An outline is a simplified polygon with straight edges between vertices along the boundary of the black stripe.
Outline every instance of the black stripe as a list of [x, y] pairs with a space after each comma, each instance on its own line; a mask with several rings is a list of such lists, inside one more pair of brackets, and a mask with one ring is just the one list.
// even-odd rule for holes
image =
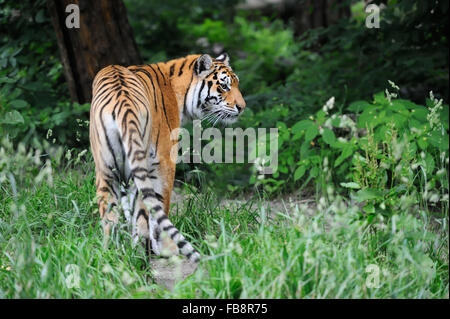
[[166, 78], [162, 72], [158, 64], [156, 64], [156, 66], [164, 81], [164, 85], [167, 85]]
[[175, 228], [175, 226], [171, 225], [165, 227], [164, 226], [163, 231], [168, 231], [173, 228]]
[[112, 193], [109, 187], [104, 186], [104, 187], [99, 188], [99, 190], [103, 192]]
[[189, 69], [193, 67], [191, 66], [195, 63], [197, 59], [193, 59], [189, 65]]
[[105, 182], [111, 190], [115, 197], [115, 198], [119, 198], [119, 197], [113, 186], [113, 185], [110, 180], [105, 180]]
[[199, 107], [201, 103], [200, 97], [201, 99], [201, 93], [205, 85], [205, 81], [202, 81], [202, 84], [199, 91], [198, 96], [197, 107]]
[[[118, 170], [119, 168], [115, 154], [115, 152], [114, 152], [110, 141], [107, 132], [103, 119], [103, 113], [104, 109], [108, 104], [111, 101], [112, 97], [103, 105], [103, 106], [100, 111], [99, 117], [101, 118], [99, 119], [102, 126], [102, 128], [104, 132], [108, 148], [113, 158], [114, 164], [116, 169]], [[117, 198], [117, 193], [116, 196]]]
[[157, 222], [159, 225], [165, 220], [169, 218], [165, 215], [161, 216], [161, 217], [157, 219]]
[[[146, 174], [142, 176], [140, 176], [134, 175], [133, 177], [139, 180], [144, 181], [148, 178], [151, 179], [155, 179], [157, 178], [150, 175]], [[152, 197], [154, 197], [153, 195]], [[146, 196], [145, 198], [147, 198]]]
[[[186, 108], [186, 101], [189, 90], [192, 84], [193, 79], [194, 75], [194, 73], [193, 71], [190, 82], [186, 90], [184, 98], [184, 105], [183, 112], [185, 112]], [[196, 63], [196, 60], [195, 61]]]
[[155, 192], [155, 195], [156, 199], [157, 199], [162, 202], [163, 202], [164, 199], [162, 195], [158, 193]]
[[[158, 76], [156, 72], [151, 65], [148, 65], [153, 71], [155, 74], [160, 91], [162, 106], [164, 112], [165, 118], [170, 132], [171, 130], [172, 132], [171, 126], [169, 122], [168, 117], [166, 111], [165, 104], [164, 95], [161, 89], [161, 87]], [[165, 83], [165, 77], [163, 77], [164, 81]], [[156, 95], [155, 93], [155, 97], [156, 99]]]
[[149, 197], [155, 198], [155, 193], [153, 189], [149, 188], [143, 188], [142, 190], [141, 188], [141, 192], [144, 200]]
[[136, 218], [136, 221], [142, 214], [147, 222], [148, 222], [148, 216], [146, 215], [146, 211], [144, 209], [140, 209]]
[[158, 130], [155, 146], [155, 151], [156, 149], [155, 153], [155, 157], [156, 156], [158, 149], [159, 139], [160, 133], [161, 129], [160, 131], [160, 127], [159, 125]]
[[133, 174], [140, 172], [148, 173], [148, 169], [141, 167], [137, 167], [131, 170], [131, 174], [135, 175]]
[[182, 64], [179, 70], [178, 76], [181, 76], [183, 72], [183, 69], [187, 60], [188, 59], [185, 59]]
[[[155, 109], [157, 112], [157, 104], [156, 95], [156, 91], [151, 75], [147, 70], [143, 69], [138, 69], [135, 71], [140, 72], [141, 72], [145, 74], [149, 80], [152, 86], [153, 90], [154, 102]], [[145, 82], [144, 78], [143, 81]], [[141, 75], [140, 77], [142, 78]]]
[[179, 248], [180, 249], [181, 249], [188, 243], [184, 240], [183, 240], [179, 242], [178, 241], [177, 245]]
[[171, 236], [171, 239], [174, 240], [174, 239], [179, 232], [177, 229]]

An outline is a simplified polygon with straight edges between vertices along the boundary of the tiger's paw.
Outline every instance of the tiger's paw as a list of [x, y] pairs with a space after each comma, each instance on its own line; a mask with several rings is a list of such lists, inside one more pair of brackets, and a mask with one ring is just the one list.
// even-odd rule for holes
[[162, 232], [160, 235], [160, 248], [161, 256], [166, 257], [170, 257], [176, 255], [180, 254], [179, 253], [178, 247], [174, 240], [171, 239], [167, 232]]

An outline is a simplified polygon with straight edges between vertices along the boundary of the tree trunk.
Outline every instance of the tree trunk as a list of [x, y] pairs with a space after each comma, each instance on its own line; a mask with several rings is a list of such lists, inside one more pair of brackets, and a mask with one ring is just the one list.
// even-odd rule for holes
[[[122, 0], [47, 0], [47, 5], [55, 31], [66, 78], [72, 100], [81, 103], [91, 102], [91, 87], [93, 79], [98, 71], [108, 65], [117, 64], [126, 66], [130, 65], [143, 64], [133, 36], [132, 30], [128, 22], [126, 10]], [[72, 12], [66, 12], [66, 7], [70, 4], [75, 4], [79, 6], [79, 28], [67, 28], [66, 19]]]

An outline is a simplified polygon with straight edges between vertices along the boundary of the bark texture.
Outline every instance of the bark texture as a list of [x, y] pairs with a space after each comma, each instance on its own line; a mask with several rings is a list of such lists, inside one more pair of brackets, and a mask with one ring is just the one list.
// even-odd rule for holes
[[[107, 65], [116, 64], [125, 66], [143, 64], [133, 36], [133, 32], [128, 20], [125, 6], [121, 0], [47, 0], [47, 5], [56, 34], [59, 49], [66, 79], [72, 100], [81, 103], [90, 102], [92, 81], [98, 71]], [[75, 4], [79, 6], [80, 20], [80, 28], [67, 28], [65, 19], [71, 14], [66, 12], [66, 7], [70, 4]]]

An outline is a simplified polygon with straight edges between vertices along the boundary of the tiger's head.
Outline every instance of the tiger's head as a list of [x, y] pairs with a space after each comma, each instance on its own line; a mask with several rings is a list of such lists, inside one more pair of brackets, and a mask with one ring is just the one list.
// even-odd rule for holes
[[193, 70], [194, 74], [191, 89], [191, 101], [192, 101], [190, 113], [191, 118], [208, 120], [214, 125], [218, 122], [226, 124], [231, 124], [235, 122], [242, 113], [246, 105], [238, 86], [240, 80], [230, 67], [228, 54], [224, 53], [214, 59], [209, 54], [203, 54], [196, 59]]

